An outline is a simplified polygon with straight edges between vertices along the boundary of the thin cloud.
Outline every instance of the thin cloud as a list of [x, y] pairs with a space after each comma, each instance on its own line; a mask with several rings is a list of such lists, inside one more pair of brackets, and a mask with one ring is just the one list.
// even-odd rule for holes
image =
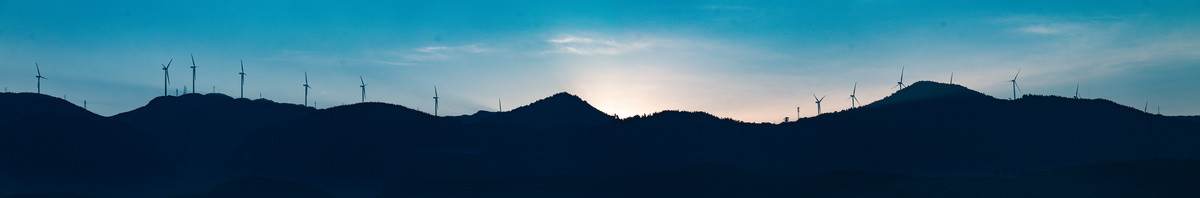
[[494, 50], [473, 45], [463, 45], [461, 46], [429, 46], [397, 51], [393, 50], [389, 51], [368, 52], [368, 55], [377, 56], [375, 63], [399, 66], [415, 66], [424, 63], [432, 63], [449, 61], [491, 52]]
[[1029, 26], [1027, 27], [1019, 28], [1018, 31], [1031, 34], [1035, 34], [1052, 35], [1058, 34], [1062, 31], [1058, 29], [1054, 29], [1043, 26]]
[[615, 55], [627, 53], [633, 51], [641, 50], [659, 46], [658, 42], [648, 41], [641, 41], [628, 43], [624, 42], [620, 42], [613, 40], [604, 40], [582, 37], [578, 37], [571, 35], [564, 35], [554, 39], [550, 39], [546, 41], [552, 45], [552, 49], [543, 53], [562, 54], [591, 55]]

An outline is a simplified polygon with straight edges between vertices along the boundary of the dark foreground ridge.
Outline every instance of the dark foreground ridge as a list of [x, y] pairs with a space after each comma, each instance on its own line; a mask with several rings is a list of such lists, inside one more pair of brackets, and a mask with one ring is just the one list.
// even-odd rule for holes
[[405, 184], [384, 192], [379, 198], [422, 197], [672, 197], [795, 197], [801, 195], [813, 197], [978, 197], [982, 198], [1031, 197], [1200, 197], [1200, 189], [1195, 188], [1200, 182], [1200, 162], [1194, 160], [1172, 159], [1156, 159], [1075, 166], [1039, 172], [985, 177], [925, 177], [842, 170], [804, 176], [768, 176], [731, 167], [712, 164], [700, 164], [665, 173], [614, 177], [543, 177], [500, 180], [452, 181], [427, 181]]
[[[267, 178], [313, 186], [338, 197], [373, 197], [379, 195], [447, 195], [451, 193], [496, 192], [497, 196], [525, 192], [539, 196], [573, 196], [588, 192], [623, 197], [711, 195], [853, 197], [851, 192], [921, 196], [929, 189], [966, 187], [999, 188], [1001, 193], [1047, 186], [1030, 173], [1051, 173], [1062, 167], [1118, 161], [1200, 157], [1200, 148], [1193, 141], [1200, 138], [1200, 123], [1181, 117], [1153, 115], [1105, 100], [1028, 95], [1016, 100], [995, 99], [958, 85], [919, 81], [882, 100], [860, 107], [782, 124], [745, 123], [700, 112], [669, 111], [617, 120], [577, 97], [564, 92], [510, 111], [448, 117], [434, 116], [402, 106], [382, 103], [363, 103], [320, 109], [260, 100], [236, 99], [218, 94], [157, 97], [143, 107], [111, 117], [98, 116], [68, 102], [45, 95], [0, 93], [0, 153], [0, 190], [0, 195], [68, 194], [95, 197], [163, 197], [204, 194], [234, 178]], [[1139, 167], [1158, 167], [1152, 163], [1131, 163], [1130, 168], [1076, 173], [1081, 177], [1107, 177], [1108, 172], [1155, 182], [1175, 182], [1198, 177], [1187, 174], [1179, 178], [1154, 177], [1155, 173], [1137, 171]], [[1111, 187], [1087, 192], [1099, 193], [1128, 188]], [[835, 186], [865, 186], [868, 191]], [[982, 186], [960, 186], [960, 182], [976, 183]], [[1169, 184], [1162, 191], [1181, 190]]]

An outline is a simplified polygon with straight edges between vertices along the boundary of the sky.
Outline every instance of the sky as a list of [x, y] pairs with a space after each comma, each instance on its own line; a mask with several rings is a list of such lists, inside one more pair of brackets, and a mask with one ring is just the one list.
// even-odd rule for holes
[[[848, 97], [857, 82], [857, 97], [865, 104], [892, 94], [903, 67], [905, 84], [921, 80], [948, 82], [953, 72], [955, 83], [1004, 100], [1013, 96], [1010, 81], [1019, 69], [1021, 94], [1074, 96], [1076, 84], [1084, 98], [1103, 98], [1140, 109], [1148, 101], [1150, 110], [1168, 115], [1200, 115], [1200, 59], [1200, 1], [1127, 0], [1123, 1], [912, 1], [873, 0], [851, 1], [208, 1], [0, 1], [0, 85], [10, 92], [32, 92], [36, 90], [35, 62], [43, 73], [42, 92], [82, 105], [86, 99], [89, 109], [104, 116], [130, 111], [163, 94], [163, 65], [171, 60], [169, 93], [186, 86], [191, 91], [239, 96], [239, 61], [245, 62], [245, 97], [303, 104], [304, 72], [309, 73], [310, 105], [323, 108], [360, 102], [359, 76], [366, 82], [366, 100], [396, 104], [432, 113], [434, 86], [439, 90], [441, 115], [469, 114], [481, 110], [511, 109], [563, 91], [577, 95], [602, 111], [624, 117], [667, 110], [705, 111], [718, 116], [753, 122], [779, 122], [786, 118], [816, 116], [813, 95], [828, 97], [821, 105], [825, 112], [850, 108]], [[190, 54], [195, 56], [197, 89], [192, 87]]]

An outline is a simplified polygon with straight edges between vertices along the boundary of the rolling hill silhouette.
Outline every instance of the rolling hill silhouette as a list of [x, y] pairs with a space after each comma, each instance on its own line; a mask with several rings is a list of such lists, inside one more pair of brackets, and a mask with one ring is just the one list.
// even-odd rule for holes
[[561, 92], [527, 105], [509, 111], [497, 113], [495, 115], [480, 119], [477, 123], [498, 124], [503, 124], [541, 128], [575, 126], [593, 126], [608, 123], [616, 120], [616, 118], [598, 110], [580, 98], [565, 92]]
[[64, 190], [96, 192], [112, 192], [114, 186], [127, 188], [140, 181], [156, 179], [167, 171], [157, 151], [146, 146], [150, 141], [144, 133], [127, 124], [106, 119], [63, 100], [42, 94], [22, 93], [0, 93], [0, 114], [5, 119], [0, 122], [0, 186], [8, 193], [57, 193]]
[[173, 163], [179, 166], [212, 166], [219, 163], [226, 163], [241, 142], [255, 130], [275, 123], [295, 119], [315, 111], [315, 109], [298, 105], [277, 103], [266, 99], [252, 100], [243, 98], [237, 99], [221, 94], [185, 94], [180, 96], [163, 96], [154, 98], [146, 106], [112, 116], [113, 119], [129, 123], [142, 130], [149, 132], [158, 148], [168, 152]]
[[[879, 101], [864, 106], [781, 124], [746, 123], [701, 112], [667, 111], [621, 119], [604, 114], [573, 94], [560, 93], [508, 112], [478, 112], [472, 115], [437, 117], [402, 106], [380, 103], [362, 103], [317, 110], [303, 106], [259, 100], [235, 99], [219, 94], [158, 97], [144, 107], [105, 119], [57, 98], [34, 94], [1, 94], [2, 107], [16, 110], [2, 110], [0, 156], [18, 160], [0, 162], [0, 185], [28, 189], [22, 193], [54, 192], [55, 188], [94, 194], [122, 195], [114, 191], [137, 192], [154, 191], [160, 194], [197, 192], [232, 178], [254, 174], [311, 184], [334, 194], [376, 194], [400, 184], [427, 181], [494, 181], [484, 188], [526, 193], [510, 183], [515, 178], [529, 178], [534, 187], [548, 182], [537, 178], [556, 178], [568, 185], [592, 187], [565, 187], [563, 192], [593, 192], [608, 189], [628, 193], [646, 192], [645, 196], [671, 194], [671, 190], [653, 191], [646, 186], [672, 185], [682, 178], [719, 178], [695, 180], [703, 183], [666, 187], [662, 189], [702, 188], [715, 190], [701, 195], [738, 195], [737, 191], [715, 191], [723, 187], [742, 188], [724, 181], [747, 181], [767, 195], [792, 192], [771, 189], [781, 178], [850, 169], [889, 174], [866, 174], [839, 172], [830, 178], [811, 178], [798, 180], [816, 189], [833, 187], [824, 184], [861, 184], [874, 189], [866, 194], [850, 194], [870, 197], [870, 192], [923, 193], [900, 186], [874, 187], [875, 183], [933, 176], [990, 176], [1003, 171], [1006, 178], [1021, 172], [1039, 172], [1072, 165], [1162, 157], [1175, 158], [1200, 157], [1200, 149], [1192, 142], [1200, 137], [1200, 123], [1177, 117], [1154, 115], [1101, 99], [1074, 99], [1055, 96], [1028, 95], [1016, 100], [999, 100], [958, 85], [919, 81]], [[971, 180], [921, 179], [910, 185], [938, 187]], [[128, 182], [100, 182], [102, 178], [161, 185], [130, 186]], [[626, 185], [609, 184], [630, 179], [643, 182]], [[695, 164], [721, 164], [695, 168]], [[856, 188], [843, 188], [842, 192], [855, 192]]]
[[[1200, 138], [1196, 124], [1146, 113], [1102, 99], [1074, 99], [1055, 96], [1027, 95], [1017, 100], [1003, 100], [986, 97], [960, 86], [929, 82], [918, 82], [880, 101], [861, 108], [826, 114], [784, 125], [789, 130], [800, 132], [794, 138], [806, 149], [821, 149], [856, 158], [828, 156], [830, 160], [847, 164], [829, 164], [846, 168], [909, 174], [958, 175], [964, 174], [985, 175], [989, 172], [983, 169], [972, 171], [964, 167], [986, 167], [1039, 170], [1076, 164], [1155, 157], [1192, 157], [1200, 154], [1185, 139]], [[927, 93], [912, 97], [912, 93]]]
[[98, 119], [102, 117], [67, 101], [54, 97], [46, 95], [34, 93], [0, 93], [0, 124], [4, 124], [10, 122], [18, 120], [26, 116], [33, 115], [50, 115], [58, 117], [69, 118]]

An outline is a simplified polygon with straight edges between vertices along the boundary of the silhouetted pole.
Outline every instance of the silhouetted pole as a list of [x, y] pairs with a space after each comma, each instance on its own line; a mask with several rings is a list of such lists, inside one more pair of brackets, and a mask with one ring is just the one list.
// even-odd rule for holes
[[41, 75], [40, 72], [40, 66], [35, 61], [35, 68], [37, 72], [37, 75], [35, 76], [37, 80], [37, 93], [41, 94], [40, 89], [40, 80], [45, 79], [47, 79]]
[[164, 65], [162, 65], [162, 69], [164, 72], [164, 96], [169, 96], [168, 90], [169, 82], [169, 67], [173, 61], [173, 59], [171, 59], [168, 64]]
[[[193, 88], [192, 93], [195, 93], [197, 87], [195, 86], [196, 78], [196, 69], [197, 67], [194, 60], [194, 55], [192, 55], [190, 54], [192, 61], [193, 65], [190, 67], [192, 70], [192, 86]], [[185, 88], [185, 92], [186, 94], [186, 90]]]
[[240, 83], [239, 98], [244, 98], [244, 78], [246, 74], [244, 72], [244, 61], [240, 60], [239, 61], [239, 62], [241, 70], [238, 74], [240, 75], [240, 79], [241, 79]]

